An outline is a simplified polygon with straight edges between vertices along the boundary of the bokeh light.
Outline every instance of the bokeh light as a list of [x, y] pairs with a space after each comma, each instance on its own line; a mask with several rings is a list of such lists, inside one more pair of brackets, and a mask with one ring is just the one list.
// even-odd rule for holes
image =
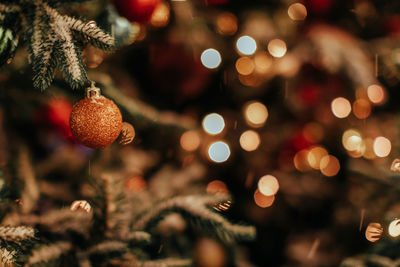
[[252, 101], [245, 104], [244, 113], [245, 118], [247, 123], [251, 126], [256, 127], [260, 127], [264, 125], [268, 117], [268, 111], [265, 105], [261, 103], [256, 101]]
[[257, 189], [254, 194], [254, 200], [257, 206], [262, 207], [260, 208], [265, 208], [270, 207], [273, 203], [275, 199], [275, 197], [274, 195], [268, 196], [264, 195]]
[[336, 98], [331, 102], [331, 109], [333, 114], [338, 118], [344, 118], [348, 116], [350, 114], [351, 110], [351, 105], [349, 101], [346, 98], [340, 97]]
[[381, 237], [383, 232], [383, 228], [380, 223], [370, 223], [367, 228], [365, 234], [367, 240], [371, 242], [375, 242], [379, 240]]
[[232, 35], [236, 33], [238, 27], [237, 23], [237, 19], [235, 15], [229, 12], [224, 12], [217, 16], [216, 24], [217, 28], [217, 32], [223, 35]]
[[268, 44], [268, 50], [270, 54], [274, 57], [278, 58], [283, 57], [286, 53], [287, 49], [286, 44], [283, 40], [277, 39], [272, 39]]
[[139, 176], [132, 176], [134, 177], [127, 178], [125, 181], [125, 186], [129, 191], [137, 193], [138, 192], [140, 192], [146, 189], [147, 185], [147, 184], [143, 177]]
[[260, 137], [258, 133], [252, 130], [248, 130], [244, 132], [243, 132], [239, 140], [240, 146], [246, 151], [253, 151], [257, 149], [259, 147], [260, 143]]
[[169, 21], [170, 15], [170, 8], [167, 2], [162, 2], [161, 3], [157, 5], [151, 17], [150, 24], [156, 27], [162, 27], [167, 25]]
[[311, 167], [308, 162], [308, 152], [310, 152], [306, 149], [304, 149], [299, 151], [294, 155], [293, 162], [295, 167], [298, 171], [305, 172], [311, 170]]
[[259, 181], [258, 182], [258, 189], [260, 192], [261, 193], [266, 196], [271, 196], [276, 194], [279, 189], [279, 183], [277, 179], [274, 176], [270, 175], [266, 175], [262, 177], [261, 177]]
[[400, 236], [400, 220], [396, 218], [396, 219], [392, 221], [389, 225], [388, 230], [388, 234], [393, 237], [397, 237]]
[[314, 169], [319, 170], [320, 168], [320, 163], [321, 159], [327, 155], [328, 155], [328, 151], [324, 148], [320, 146], [315, 146], [308, 151], [307, 158], [308, 164]]
[[370, 85], [367, 89], [367, 94], [370, 101], [375, 104], [380, 104], [384, 102], [385, 98], [385, 92], [381, 85], [372, 84], [374, 85]]
[[384, 137], [380, 136], [374, 139], [373, 148], [375, 154], [379, 157], [385, 157], [389, 155], [391, 151], [391, 144], [390, 140]]
[[254, 57], [255, 69], [257, 72], [262, 74], [266, 73], [271, 69], [272, 63], [273, 62], [271, 57], [265, 52], [263, 51], [259, 51], [261, 52], [257, 52]]
[[307, 10], [305, 6], [303, 4], [299, 3], [295, 3], [291, 5], [290, 5], [288, 9], [288, 14], [291, 19], [296, 21], [303, 20], [307, 17]]
[[236, 64], [235, 64], [237, 72], [243, 75], [248, 75], [252, 73], [254, 71], [255, 67], [253, 60], [248, 57], [240, 57], [236, 62]]
[[223, 181], [218, 180], [214, 180], [209, 183], [208, 184], [206, 188], [206, 192], [210, 194], [220, 193], [225, 194], [229, 193], [226, 185]]
[[206, 132], [211, 135], [215, 135], [221, 133], [223, 130], [225, 126], [225, 122], [222, 116], [216, 113], [212, 113], [205, 116], [202, 122], [202, 126], [205, 132]]
[[236, 43], [236, 47], [239, 52], [240, 53], [244, 55], [250, 55], [254, 54], [257, 48], [257, 46], [256, 41], [251, 37], [246, 35], [239, 38]]
[[360, 132], [354, 129], [349, 129], [345, 131], [342, 136], [342, 143], [345, 149], [349, 151], [358, 151], [363, 143], [362, 137]]
[[228, 144], [222, 141], [218, 141], [211, 144], [208, 149], [208, 153], [209, 157], [213, 162], [220, 163], [225, 162], [229, 157], [231, 152], [229, 147]]
[[320, 169], [322, 174], [329, 177], [335, 176], [339, 171], [340, 169], [340, 165], [339, 160], [335, 157], [331, 155], [327, 155], [323, 157], [320, 162]]
[[201, 55], [201, 61], [204, 67], [211, 69], [216, 69], [220, 65], [222, 60], [221, 57], [220, 53], [215, 49], [211, 48], [204, 50]]
[[368, 117], [370, 115], [371, 111], [371, 105], [368, 100], [362, 99], [357, 99], [353, 104], [353, 112], [355, 116], [359, 119], [364, 119]]
[[180, 139], [180, 143], [182, 148], [187, 151], [193, 151], [197, 149], [199, 147], [201, 139], [200, 141], [200, 138], [199, 133], [195, 131], [188, 131], [184, 133], [183, 133]]

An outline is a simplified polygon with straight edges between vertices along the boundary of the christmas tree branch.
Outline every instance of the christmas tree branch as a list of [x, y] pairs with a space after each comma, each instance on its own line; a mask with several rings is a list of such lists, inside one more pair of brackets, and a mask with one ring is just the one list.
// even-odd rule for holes
[[48, 263], [50, 261], [56, 260], [58, 259], [63, 255], [68, 253], [72, 248], [72, 244], [68, 242], [62, 241], [58, 241], [60, 242], [53, 243], [53, 244], [40, 246], [39, 248], [32, 251], [32, 255], [28, 258], [27, 263], [28, 266], [41, 263], [42, 264]]
[[9, 226], [0, 226], [0, 238], [6, 241], [10, 241], [16, 243], [27, 240], [32, 239], [35, 237], [35, 231], [33, 228], [25, 226], [19, 226], [15, 227]]
[[139, 266], [144, 267], [177, 267], [192, 266], [193, 262], [189, 259], [166, 258], [166, 259], [155, 260], [151, 261], [147, 261], [137, 262], [125, 264], [121, 265], [124, 267], [135, 267]]
[[131, 229], [138, 230], [145, 230], [156, 224], [171, 212], [178, 212], [191, 219], [196, 224], [204, 226], [208, 225], [213, 226], [219, 238], [229, 243], [237, 239], [251, 240], [255, 235], [255, 228], [249, 226], [233, 225], [219, 214], [214, 212], [207, 208], [208, 206], [229, 200], [229, 196], [223, 195], [198, 195], [194, 196], [180, 196], [161, 202], [147, 211], [140, 215], [134, 223]]
[[17, 251], [14, 250], [10, 251], [5, 248], [0, 248], [0, 254], [2, 266], [8, 267], [12, 267], [15, 262], [15, 259], [17, 255]]

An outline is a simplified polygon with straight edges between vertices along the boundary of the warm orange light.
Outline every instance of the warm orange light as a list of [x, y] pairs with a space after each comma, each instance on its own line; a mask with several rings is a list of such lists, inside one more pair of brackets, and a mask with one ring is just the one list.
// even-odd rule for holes
[[305, 172], [311, 170], [311, 167], [308, 162], [308, 150], [304, 149], [299, 151], [295, 154], [295, 155], [293, 159], [295, 168], [300, 171], [303, 172]]
[[289, 54], [284, 55], [278, 62], [276, 62], [275, 68], [277, 73], [285, 77], [291, 77], [295, 75], [298, 71], [300, 67], [300, 63], [297, 57], [292, 54], [287, 53]]
[[261, 73], [267, 73], [270, 69], [272, 65], [272, 59], [266, 52], [262, 51], [258, 52], [257, 52], [254, 57], [255, 68], [256, 72]]
[[391, 151], [391, 144], [390, 140], [384, 137], [380, 136], [376, 138], [375, 138], [373, 146], [374, 153], [379, 157], [385, 157], [389, 155]]
[[380, 104], [384, 102], [385, 98], [385, 92], [383, 88], [379, 85], [373, 84], [374, 85], [370, 85], [367, 89], [367, 94], [370, 101], [375, 104]]
[[363, 157], [367, 159], [372, 159], [376, 158], [376, 155], [374, 151], [374, 140], [371, 138], [365, 138], [364, 141], [364, 146], [365, 146], [364, 150]]
[[354, 151], [359, 150], [363, 142], [360, 132], [354, 129], [349, 129], [345, 131], [342, 136], [342, 143], [346, 150], [350, 151]]
[[389, 225], [388, 230], [389, 235], [393, 237], [397, 237], [400, 236], [400, 220], [396, 218], [396, 219], [392, 221]]
[[291, 19], [296, 21], [303, 20], [307, 17], [307, 10], [305, 6], [303, 4], [299, 3], [295, 3], [291, 5], [290, 5], [288, 9], [288, 14]]
[[314, 122], [310, 122], [305, 125], [303, 129], [303, 135], [307, 141], [311, 142], [312, 143], [317, 143], [322, 140], [324, 134], [324, 130], [322, 126], [319, 124]]
[[262, 208], [270, 207], [273, 203], [275, 199], [275, 197], [274, 195], [270, 196], [266, 196], [264, 195], [257, 189], [254, 194], [254, 200], [257, 205]]
[[240, 57], [236, 62], [235, 67], [236, 65], [236, 69], [238, 72], [239, 73], [243, 75], [248, 75], [252, 73], [254, 71], [255, 67], [253, 60], [248, 57]]
[[368, 100], [362, 99], [357, 99], [353, 104], [353, 112], [356, 117], [360, 119], [364, 119], [368, 117], [370, 115], [371, 111], [371, 105]]
[[125, 180], [125, 185], [128, 190], [135, 193], [140, 192], [146, 189], [147, 184], [143, 177], [139, 176], [134, 176]]
[[251, 102], [249, 102], [245, 105], [244, 112], [245, 118], [247, 122], [250, 126], [256, 127], [260, 127], [265, 124], [266, 121], [268, 117], [268, 111], [265, 105], [259, 102], [255, 101]]
[[255, 75], [255, 73], [254, 72], [249, 75], [243, 75], [239, 74], [238, 76], [239, 80], [243, 85], [251, 87], [255, 87], [259, 86], [262, 82], [263, 81], [261, 77], [259, 75]]
[[266, 175], [262, 177], [261, 177], [259, 181], [258, 182], [258, 189], [260, 192], [262, 194], [266, 196], [271, 196], [276, 194], [279, 189], [279, 183], [277, 179], [274, 176], [270, 175]]
[[326, 149], [320, 146], [315, 146], [309, 150], [307, 156], [307, 160], [310, 166], [314, 169], [319, 170], [320, 166], [320, 162], [323, 157], [327, 155], [328, 155], [328, 153]]
[[235, 15], [229, 12], [222, 12], [217, 18], [216, 24], [218, 33], [222, 34], [223, 35], [232, 35], [236, 33], [238, 27], [237, 23], [237, 19]]
[[244, 132], [243, 132], [239, 139], [240, 145], [244, 150], [249, 151], [253, 151], [257, 149], [260, 144], [260, 137], [258, 133], [252, 130], [248, 130]]
[[286, 53], [287, 49], [286, 44], [283, 40], [277, 39], [272, 39], [268, 44], [268, 50], [270, 54], [274, 57], [278, 58], [283, 57]]
[[320, 162], [320, 167], [321, 173], [325, 175], [326, 176], [330, 177], [334, 176], [339, 172], [340, 168], [340, 164], [337, 158], [331, 155], [327, 155], [323, 157]]
[[338, 97], [333, 100], [331, 104], [331, 108], [332, 112], [336, 117], [340, 118], [344, 118], [348, 116], [350, 114], [351, 110], [351, 105], [349, 101], [345, 98], [341, 97]]
[[150, 23], [154, 26], [157, 27], [163, 27], [167, 25], [169, 21], [170, 15], [170, 8], [167, 2], [162, 2], [161, 3], [157, 5], [151, 17]]
[[182, 148], [187, 151], [193, 151], [197, 149], [199, 147], [200, 143], [200, 137], [198, 132], [194, 131], [188, 131], [184, 133], [183, 133], [180, 139], [180, 143]]
[[214, 181], [209, 182], [206, 188], [206, 192], [211, 194], [215, 193], [219, 193], [226, 194], [228, 193], [228, 191], [227, 187], [225, 183], [219, 180], [214, 180]]
[[380, 223], [370, 223], [367, 228], [365, 234], [367, 240], [371, 242], [375, 242], [379, 240], [381, 237], [383, 233], [383, 228]]

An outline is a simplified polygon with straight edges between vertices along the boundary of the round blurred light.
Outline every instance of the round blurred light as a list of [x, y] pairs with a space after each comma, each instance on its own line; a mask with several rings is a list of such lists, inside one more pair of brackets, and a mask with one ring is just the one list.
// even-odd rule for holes
[[329, 177], [335, 176], [339, 171], [340, 169], [340, 164], [337, 158], [331, 155], [327, 155], [323, 157], [320, 162], [320, 169], [322, 174]]
[[383, 88], [379, 85], [373, 84], [374, 85], [370, 85], [367, 89], [367, 94], [370, 101], [375, 104], [381, 104], [385, 99], [385, 92]]
[[157, 5], [151, 17], [150, 23], [154, 26], [157, 27], [162, 27], [167, 25], [169, 21], [170, 14], [170, 10], [169, 5], [165, 2], [161, 2], [161, 3]]
[[328, 154], [327, 150], [324, 148], [319, 146], [315, 146], [308, 151], [307, 158], [309, 165], [314, 169], [319, 170], [320, 166], [320, 162], [322, 158]]
[[206, 68], [213, 69], [217, 68], [221, 63], [222, 60], [221, 57], [220, 53], [216, 50], [212, 48], [211, 48], [204, 50], [201, 55], [201, 61], [202, 63]]
[[342, 136], [342, 143], [346, 150], [351, 151], [355, 151], [359, 150], [362, 145], [363, 141], [361, 135], [357, 130], [353, 129], [349, 129], [344, 132]]
[[370, 115], [371, 111], [371, 105], [368, 100], [362, 99], [357, 99], [353, 104], [353, 112], [355, 116], [359, 119], [364, 119], [368, 117]]
[[379, 157], [385, 157], [389, 155], [391, 151], [391, 144], [390, 140], [384, 137], [380, 136], [374, 139], [373, 148], [375, 154]]
[[349, 101], [345, 98], [341, 97], [338, 97], [333, 100], [331, 104], [331, 108], [332, 112], [336, 117], [340, 118], [344, 118], [348, 116], [350, 114], [351, 110], [351, 105]]
[[147, 184], [143, 177], [139, 176], [134, 176], [125, 180], [125, 185], [128, 190], [132, 192], [140, 192], [146, 189]]
[[288, 13], [289, 17], [293, 20], [304, 20], [307, 16], [307, 10], [305, 6], [303, 4], [299, 3], [295, 3], [291, 5], [290, 5], [288, 9]]
[[222, 34], [223, 35], [232, 35], [236, 33], [238, 27], [237, 23], [237, 19], [235, 15], [229, 12], [222, 12], [217, 18], [216, 24], [218, 33]]
[[216, 113], [212, 113], [205, 116], [205, 117], [202, 122], [203, 129], [209, 134], [214, 135], [218, 134], [222, 132], [225, 126], [225, 124], [224, 120], [222, 116]]
[[255, 66], [253, 60], [248, 57], [240, 57], [236, 62], [236, 64], [235, 65], [238, 72], [239, 73], [243, 75], [247, 75], [251, 74], [254, 70]]
[[263, 195], [267, 196], [271, 196], [276, 194], [279, 189], [279, 185], [278, 181], [274, 176], [270, 175], [266, 175], [262, 177], [261, 177], [259, 181], [258, 182], [258, 189]]
[[272, 64], [272, 60], [270, 56], [265, 52], [263, 51], [259, 51], [261, 52], [257, 52], [254, 57], [255, 69], [258, 73], [265, 73], [271, 68]]
[[229, 158], [230, 154], [230, 149], [228, 145], [224, 142], [220, 141], [218, 141], [213, 143], [209, 146], [208, 153], [208, 154], [211, 160], [217, 163], [221, 163], [226, 161]]
[[199, 134], [195, 131], [188, 131], [184, 133], [183, 133], [180, 139], [180, 143], [183, 149], [187, 151], [193, 151], [197, 149], [199, 147], [200, 143], [200, 138]]
[[220, 193], [224, 194], [228, 193], [228, 191], [227, 187], [225, 183], [219, 180], [215, 180], [208, 183], [208, 184], [206, 188], [206, 192], [211, 194], [212, 193]]
[[240, 145], [245, 151], [253, 151], [257, 149], [260, 144], [260, 137], [258, 133], [252, 130], [248, 130], [244, 132], [243, 132], [239, 139]]
[[275, 199], [275, 195], [267, 196], [264, 195], [257, 189], [254, 194], [254, 198], [255, 202], [259, 207], [263, 208], [270, 207], [273, 203]]
[[257, 46], [256, 41], [251, 37], [246, 35], [239, 38], [236, 43], [237, 50], [242, 54], [245, 55], [250, 55], [254, 54], [257, 48]]
[[389, 225], [388, 230], [389, 235], [393, 237], [397, 237], [400, 236], [400, 220], [396, 218], [396, 219], [392, 221]]
[[255, 102], [250, 102], [245, 105], [244, 113], [245, 117], [246, 120], [249, 125], [255, 127], [261, 127], [266, 121], [268, 117], [268, 111], [266, 107], [266, 106], [259, 102], [253, 101]]
[[311, 167], [308, 162], [308, 153], [309, 151], [305, 149], [298, 151], [295, 155], [293, 159], [293, 162], [295, 167], [298, 171], [305, 172], [311, 170]]
[[286, 53], [287, 49], [286, 44], [283, 40], [277, 39], [272, 39], [268, 44], [268, 50], [270, 54], [274, 57], [278, 58], [283, 57]]

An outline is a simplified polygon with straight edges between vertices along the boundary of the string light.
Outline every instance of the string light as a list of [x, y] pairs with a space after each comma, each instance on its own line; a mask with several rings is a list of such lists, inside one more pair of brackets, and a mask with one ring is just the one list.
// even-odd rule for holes
[[348, 116], [350, 114], [351, 110], [351, 105], [349, 101], [345, 98], [341, 97], [337, 97], [339, 98], [336, 98], [332, 101], [331, 106], [332, 113], [338, 118], [344, 118]]
[[262, 208], [266, 208], [271, 206], [273, 203], [275, 199], [275, 195], [267, 196], [264, 195], [257, 189], [254, 194], [254, 200], [256, 204], [257, 205]]
[[355, 116], [359, 119], [364, 119], [368, 117], [370, 115], [371, 111], [371, 105], [367, 100], [363, 99], [357, 99], [353, 104], [353, 112]]
[[150, 22], [153, 26], [158, 27], [163, 27], [167, 25], [169, 21], [170, 15], [170, 8], [167, 2], [162, 2], [161, 3], [157, 5], [151, 17]]
[[204, 50], [201, 55], [201, 61], [204, 67], [211, 69], [215, 69], [218, 68], [222, 61], [220, 53], [215, 49], [211, 48]]
[[308, 153], [309, 151], [305, 149], [298, 151], [295, 155], [293, 159], [293, 162], [295, 167], [298, 171], [305, 172], [311, 170], [311, 167], [308, 162]]
[[240, 53], [244, 55], [250, 55], [254, 54], [257, 48], [257, 46], [256, 41], [251, 37], [246, 35], [239, 38], [236, 43], [236, 47], [239, 53]]
[[243, 132], [239, 139], [240, 145], [245, 151], [253, 151], [257, 149], [259, 147], [260, 143], [260, 137], [258, 133], [252, 130], [248, 130], [244, 132]]
[[305, 6], [303, 4], [299, 3], [295, 3], [291, 5], [290, 5], [288, 9], [288, 14], [291, 19], [297, 21], [304, 20], [307, 16], [307, 10]]
[[229, 145], [222, 141], [218, 141], [213, 143], [209, 146], [208, 153], [209, 157], [213, 162], [220, 163], [224, 162], [229, 158], [230, 154], [230, 150]]
[[180, 143], [182, 148], [187, 151], [193, 151], [197, 149], [199, 147], [200, 143], [200, 137], [197, 131], [188, 131], [184, 133], [183, 133], [180, 139]]
[[381, 237], [383, 233], [383, 227], [378, 223], [370, 223], [367, 228], [365, 234], [367, 240], [371, 242], [375, 242], [379, 240]]
[[274, 57], [278, 58], [282, 57], [286, 54], [287, 48], [286, 49], [286, 44], [283, 40], [277, 39], [272, 39], [268, 44], [268, 50], [270, 54]]
[[211, 135], [215, 135], [221, 133], [223, 130], [225, 126], [225, 124], [224, 120], [222, 116], [216, 113], [213, 113], [206, 115], [202, 122], [202, 126], [204, 130], [205, 131], [209, 134]]
[[373, 148], [375, 154], [379, 157], [385, 157], [389, 155], [391, 151], [391, 144], [390, 140], [384, 137], [380, 136], [374, 139]]
[[354, 129], [349, 129], [345, 131], [342, 136], [342, 143], [345, 149], [349, 151], [355, 151], [359, 149], [363, 142], [360, 132]]
[[267, 196], [271, 196], [276, 194], [279, 189], [279, 183], [277, 179], [274, 176], [270, 175], [266, 175], [262, 177], [261, 177], [259, 181], [258, 182], [258, 189], [263, 195]]
[[268, 117], [268, 111], [266, 107], [266, 106], [259, 102], [255, 101], [251, 102], [249, 102], [245, 104], [244, 112], [245, 118], [247, 122], [250, 126], [256, 127], [260, 127], [264, 125]]
[[125, 185], [128, 190], [135, 193], [140, 192], [146, 189], [147, 185], [147, 184], [143, 177], [139, 176], [134, 176], [125, 180]]
[[271, 68], [272, 64], [272, 59], [266, 52], [262, 51], [255, 53], [254, 59], [255, 69], [257, 72], [262, 74], [267, 72]]

